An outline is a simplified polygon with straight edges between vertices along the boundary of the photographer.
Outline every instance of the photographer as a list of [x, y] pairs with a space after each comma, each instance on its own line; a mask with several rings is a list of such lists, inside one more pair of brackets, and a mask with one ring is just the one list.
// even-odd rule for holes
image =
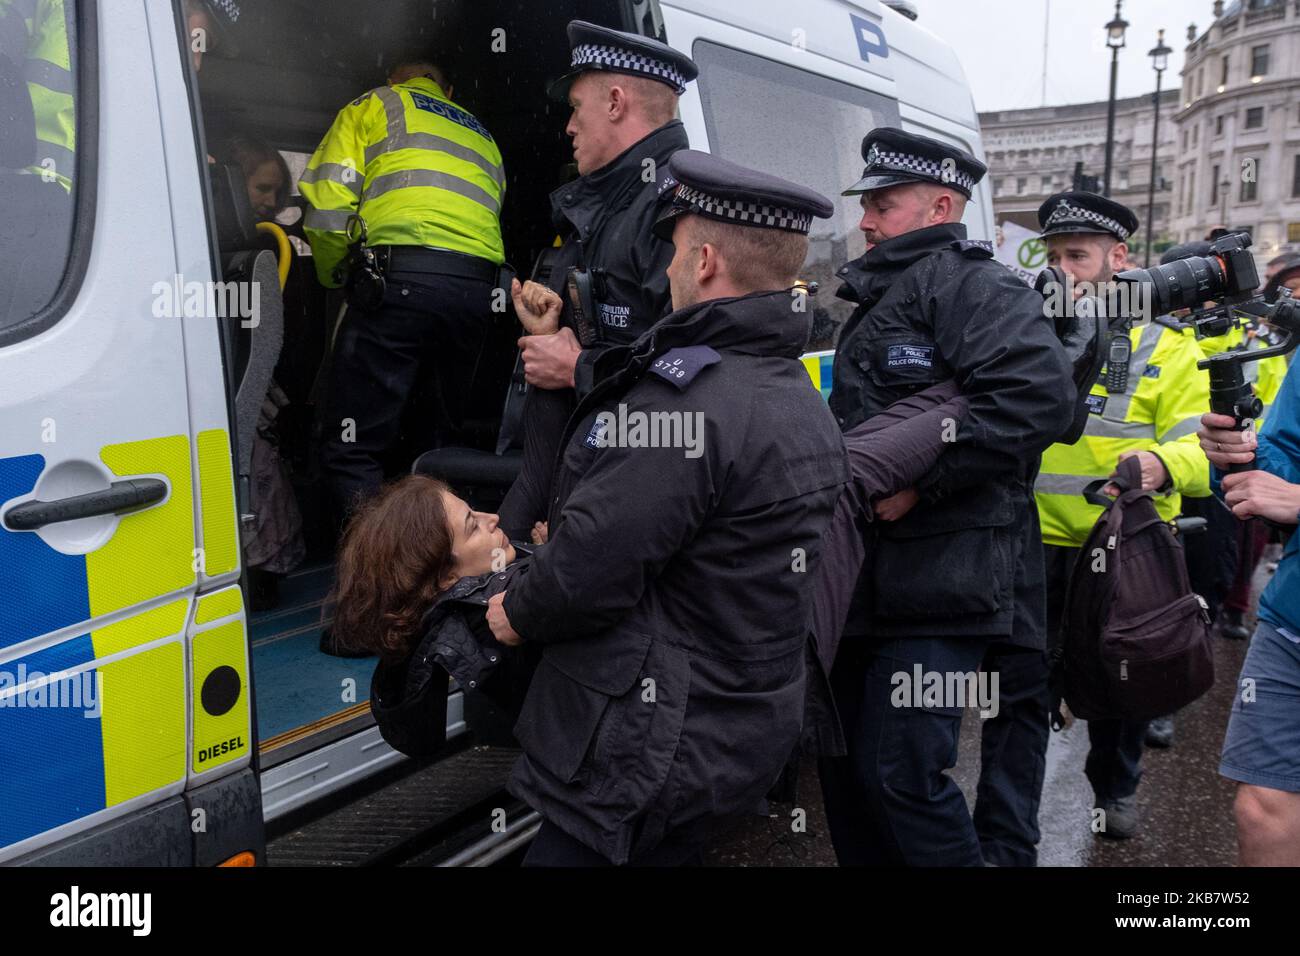
[[[1292, 533], [1274, 577], [1260, 598], [1257, 625], [1244, 662], [1223, 747], [1219, 773], [1239, 782], [1235, 807], [1240, 865], [1300, 865], [1300, 724], [1296, 720], [1296, 703], [1300, 698], [1300, 536]], [[1292, 367], [1258, 436], [1250, 429], [1235, 432], [1231, 416], [1205, 413], [1199, 433], [1201, 446], [1214, 468], [1226, 503], [1240, 520], [1258, 517], [1292, 528], [1300, 521], [1300, 374]], [[1233, 464], [1254, 464], [1255, 470], [1223, 474]]]

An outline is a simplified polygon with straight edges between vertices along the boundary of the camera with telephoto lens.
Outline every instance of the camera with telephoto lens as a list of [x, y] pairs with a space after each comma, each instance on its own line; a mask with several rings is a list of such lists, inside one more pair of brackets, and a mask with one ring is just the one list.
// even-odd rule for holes
[[[1199, 337], [1215, 337], [1254, 320], [1266, 322], [1281, 334], [1281, 342], [1261, 349], [1235, 348], [1198, 361], [1198, 368], [1209, 370], [1211, 411], [1233, 417], [1237, 431], [1252, 426], [1264, 407], [1247, 381], [1242, 367], [1247, 363], [1291, 352], [1300, 342], [1300, 302], [1285, 295], [1269, 305], [1258, 290], [1258, 274], [1249, 247], [1252, 239], [1247, 232], [1226, 235], [1211, 243], [1209, 255], [1189, 257], [1147, 269], [1134, 269], [1115, 275], [1114, 283], [1140, 285], [1142, 294], [1136, 300], [1148, 304], [1152, 317], [1183, 309], [1190, 310], [1187, 325], [1194, 327]], [[1230, 471], [1252, 470], [1253, 464], [1232, 465]]]
[[[1225, 235], [1211, 244], [1209, 255], [1188, 257], [1146, 269], [1136, 269], [1117, 274], [1114, 280], [1119, 283], [1134, 283], [1142, 286], [1154, 315], [1163, 315], [1182, 309], [1192, 310], [1199, 330], [1205, 336], [1224, 334], [1233, 327], [1231, 308], [1258, 298], [1259, 279], [1253, 256], [1248, 250], [1252, 238], [1246, 233]], [[1201, 322], [1223, 319], [1221, 331], [1201, 327]], [[1217, 305], [1204, 310], [1204, 303], [1213, 300]]]

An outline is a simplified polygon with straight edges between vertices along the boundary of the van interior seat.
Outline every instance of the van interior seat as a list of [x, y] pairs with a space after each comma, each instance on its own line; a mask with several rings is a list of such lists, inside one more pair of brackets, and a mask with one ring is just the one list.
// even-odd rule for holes
[[233, 309], [221, 319], [230, 324], [234, 354], [230, 357], [235, 387], [235, 424], [238, 472], [241, 482], [251, 474], [252, 447], [262, 406], [267, 396], [284, 341], [284, 304], [280, 289], [277, 254], [258, 247], [260, 242], [244, 176], [238, 165], [209, 164], [218, 248], [223, 254], [223, 281], [249, 285], [224, 299], [227, 305], [250, 305], [256, 322], [248, 322]]
[[283, 300], [280, 292], [277, 259], [275, 254], [267, 249], [254, 252], [247, 271], [256, 300], [257, 324], [247, 329], [241, 319], [232, 316], [226, 320], [237, 324], [236, 340], [241, 343], [240, 352], [247, 355], [239, 382], [235, 401], [239, 472], [241, 476], [251, 474], [252, 447], [260, 412], [267, 395], [283, 344], [284, 332]]
[[513, 449], [500, 454], [465, 447], [442, 447], [425, 452], [418, 457], [412, 467], [412, 473], [427, 475], [445, 481], [457, 494], [467, 498], [477, 510], [494, 511], [519, 474], [523, 456], [522, 450]]

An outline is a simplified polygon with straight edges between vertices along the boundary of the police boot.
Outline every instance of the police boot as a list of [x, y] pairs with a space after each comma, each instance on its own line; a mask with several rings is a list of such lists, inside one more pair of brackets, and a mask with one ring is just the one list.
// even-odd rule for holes
[[1219, 632], [1222, 637], [1233, 640], [1245, 640], [1250, 636], [1250, 632], [1244, 621], [1244, 613], [1240, 610], [1225, 607], [1221, 609], [1219, 619]]
[[1136, 793], [1125, 797], [1097, 802], [1096, 809], [1101, 809], [1104, 815], [1098, 832], [1101, 836], [1118, 840], [1129, 839], [1137, 834], [1139, 827], [1139, 817]]
[[1166, 749], [1172, 746], [1174, 734], [1174, 724], [1172, 715], [1153, 719], [1148, 725], [1144, 740], [1146, 746], [1161, 749]]

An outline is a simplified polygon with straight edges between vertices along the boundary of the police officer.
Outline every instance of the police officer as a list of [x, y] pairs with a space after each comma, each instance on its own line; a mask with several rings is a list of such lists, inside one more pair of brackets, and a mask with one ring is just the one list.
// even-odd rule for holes
[[47, 182], [55, 182], [71, 193], [75, 164], [76, 134], [75, 82], [72, 70], [72, 52], [77, 38], [71, 12], [62, 0], [0, 0], [0, 32], [5, 37], [0, 43], [0, 56], [5, 56], [21, 67], [31, 100], [35, 121], [37, 153], [29, 169]]
[[991, 642], [998, 639], [1041, 650], [1044, 630], [1042, 553], [1030, 491], [1040, 452], [1071, 423], [1074, 396], [1068, 359], [1044, 315], [1042, 298], [993, 259], [989, 243], [969, 240], [959, 220], [986, 166], [961, 148], [897, 129], [877, 128], [863, 140], [864, 175], [845, 195], [860, 195], [867, 252], [838, 271], [845, 283], [838, 293], [858, 306], [843, 328], [835, 359], [830, 408], [845, 431], [879, 413], [893, 401], [952, 378], [971, 405], [949, 448], [918, 486], [877, 504], [880, 523], [831, 678], [848, 742], [848, 756], [823, 760], [822, 781], [833, 842], [842, 864], [980, 865], [981, 851], [963, 795], [945, 771], [955, 759], [962, 703], [896, 695], [900, 680], [924, 679], [926, 674], [975, 676]]
[[[1208, 495], [1209, 471], [1195, 435], [1201, 413], [1208, 405], [1208, 377], [1195, 366], [1201, 355], [1193, 338], [1165, 324], [1134, 325], [1119, 315], [1112, 320], [1108, 357], [1130, 353], [1124, 372], [1108, 378], [1105, 372], [1091, 389], [1084, 435], [1073, 445], [1054, 444], [1044, 453], [1035, 488], [1047, 569], [1049, 647], [1057, 647], [1064, 594], [1078, 552], [1102, 510], [1081, 496], [1088, 483], [1112, 475], [1120, 460], [1136, 455], [1141, 465], [1143, 487], [1157, 492], [1156, 509], [1165, 521], [1179, 514], [1180, 494]], [[985, 757], [976, 820], [987, 860], [1007, 865], [1032, 865], [1036, 859], [1037, 815], [1049, 730], [1048, 666], [1036, 657], [1032, 668], [1004, 669], [1001, 675], [1002, 711], [985, 729]], [[1037, 211], [1050, 265], [1058, 266], [1072, 279], [1074, 297], [1100, 292], [1127, 258], [1127, 239], [1138, 229], [1138, 217], [1124, 205], [1090, 192], [1068, 191], [1051, 196]], [[1095, 806], [1105, 811], [1103, 835], [1115, 838], [1129, 837], [1136, 830], [1136, 790], [1146, 722], [1100, 720], [1088, 722], [1091, 747], [1085, 770], [1095, 794]], [[1005, 707], [1008, 696], [1025, 701], [1018, 709]]]
[[4, 177], [0, 198], [7, 225], [0, 240], [0, 327], [35, 314], [51, 301], [62, 279], [62, 269], [49, 266], [66, 257], [73, 233], [72, 192], [76, 159], [76, 81], [72, 70], [76, 39], [75, 9], [60, 0], [0, 0], [0, 116], [4, 117], [6, 136], [0, 146], [0, 166], [26, 174]]
[[499, 508], [502, 525], [513, 537], [526, 538], [534, 523], [545, 517], [550, 501], [549, 484], [560, 435], [579, 395], [591, 388], [594, 359], [604, 347], [632, 342], [671, 308], [666, 268], [673, 255], [672, 244], [651, 234], [661, 173], [672, 155], [689, 145], [685, 130], [677, 115], [677, 99], [699, 72], [691, 59], [659, 41], [575, 20], [568, 25], [572, 70], [552, 85], [551, 94], [573, 108], [566, 130], [571, 137], [579, 177], [551, 194], [551, 216], [563, 244], [550, 262], [549, 289], [530, 282], [516, 288], [515, 307], [525, 321], [531, 309], [562, 308], [563, 331], [558, 335], [525, 336], [520, 342], [527, 381], [533, 386], [524, 406], [524, 457], [520, 476]]
[[[670, 199], [655, 229], [676, 251], [668, 269], [675, 310], [629, 346], [596, 356], [595, 383], [566, 426], [548, 543], [536, 553], [527, 575], [489, 603], [489, 622], [498, 640], [537, 642], [543, 653], [514, 733], [524, 750], [510, 781], [511, 791], [540, 811], [545, 821], [524, 863], [534, 865], [675, 864], [693, 857], [721, 821], [759, 808], [798, 741], [804, 708], [806, 624], [820, 540], [847, 474], [843, 441], [798, 358], [811, 330], [811, 311], [794, 285], [807, 254], [810, 223], [834, 211], [828, 199], [802, 187], [696, 151], [682, 151], [668, 162]], [[682, 421], [684, 442], [648, 441], [638, 430], [647, 421]]]
[[323, 469], [340, 512], [378, 488], [384, 477], [381, 457], [397, 441], [404, 409], [415, 386], [436, 369], [439, 429], [445, 434], [460, 425], [475, 361], [484, 336], [504, 251], [499, 219], [506, 183], [501, 154], [490, 132], [471, 114], [451, 100], [452, 87], [438, 65], [418, 59], [396, 64], [386, 86], [368, 91], [343, 108], [308, 163], [298, 186], [310, 205], [303, 222], [318, 276], [327, 287], [338, 287], [348, 278], [344, 261], [349, 251], [349, 221], [359, 215], [386, 278], [382, 287], [369, 283], [375, 299], [355, 300], [336, 343], [324, 416]]

